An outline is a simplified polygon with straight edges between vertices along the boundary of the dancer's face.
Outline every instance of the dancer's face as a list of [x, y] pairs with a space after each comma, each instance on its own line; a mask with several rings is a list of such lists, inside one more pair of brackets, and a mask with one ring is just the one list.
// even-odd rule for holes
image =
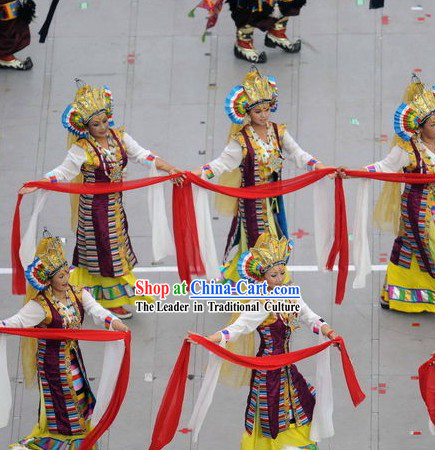
[[286, 275], [286, 267], [283, 265], [277, 265], [268, 270], [265, 274], [265, 279], [268, 283], [268, 287], [272, 290], [273, 289], [277, 286], [282, 286], [284, 282]]
[[427, 120], [426, 121], [420, 128], [423, 139], [430, 140], [434, 140], [435, 138], [435, 115], [433, 115]]
[[57, 291], [62, 292], [66, 291], [68, 288], [68, 283], [70, 275], [69, 273], [69, 269], [70, 268], [66, 267], [61, 269], [51, 278], [51, 285], [53, 289]]
[[104, 112], [96, 116], [95, 116], [89, 121], [88, 126], [90, 134], [96, 139], [100, 138], [104, 138], [108, 135], [109, 125], [107, 116]]
[[269, 122], [270, 112], [270, 106], [268, 103], [264, 103], [256, 106], [249, 111], [250, 118], [253, 125], [263, 126], [267, 125], [268, 120]]

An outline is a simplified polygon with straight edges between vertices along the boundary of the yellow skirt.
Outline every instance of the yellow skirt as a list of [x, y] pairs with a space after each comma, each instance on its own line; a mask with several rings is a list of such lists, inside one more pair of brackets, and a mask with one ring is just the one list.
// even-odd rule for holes
[[396, 265], [390, 262], [387, 268], [387, 272], [384, 286], [381, 294], [381, 298], [384, 304], [388, 304], [390, 309], [411, 313], [417, 313], [425, 311], [435, 313], [435, 279], [430, 276], [427, 272], [422, 272], [419, 267], [415, 256], [412, 254], [411, 264], [409, 269]]
[[254, 424], [254, 429], [251, 435], [246, 431], [243, 434], [241, 442], [241, 450], [281, 450], [291, 448], [313, 450], [317, 450], [317, 444], [309, 439], [311, 425], [310, 424], [297, 427], [293, 425], [286, 430], [277, 435], [276, 439], [274, 439], [263, 436], [261, 429]]
[[132, 271], [126, 275], [114, 278], [91, 275], [86, 268], [78, 267], [71, 272], [70, 279], [70, 283], [77, 286], [82, 286], [88, 288], [95, 299], [105, 308], [114, 308], [129, 304], [135, 305], [135, 301], [144, 300], [150, 303], [155, 301], [154, 297], [146, 296], [135, 296], [135, 286], [136, 278]]

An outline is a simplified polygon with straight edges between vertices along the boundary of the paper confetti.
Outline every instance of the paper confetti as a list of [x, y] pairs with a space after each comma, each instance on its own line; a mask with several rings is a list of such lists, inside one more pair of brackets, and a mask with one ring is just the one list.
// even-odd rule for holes
[[363, 0], [356, 0], [357, 7], [358, 6], [363, 6], [365, 1]]
[[88, 9], [88, 3], [86, 2], [81, 2], [80, 5], [80, 9], [85, 10], [83, 9]]
[[304, 237], [305, 235], [309, 235], [309, 233], [304, 231], [304, 230], [299, 228], [296, 232], [292, 233], [292, 236], [294, 236], [298, 239], [300, 239]]
[[382, 15], [381, 21], [382, 25], [388, 25], [389, 23], [389, 16], [384, 15], [383, 17]]
[[422, 432], [420, 431], [411, 431], [410, 434], [412, 435], [416, 435], [414, 436], [418, 435], [422, 435]]
[[144, 380], [146, 382], [152, 382], [154, 378], [152, 373], [145, 373]]
[[420, 327], [420, 323], [412, 323], [411, 326], [414, 327]]
[[356, 118], [351, 118], [350, 121], [351, 124], [354, 125], [359, 125], [360, 123], [358, 119]]

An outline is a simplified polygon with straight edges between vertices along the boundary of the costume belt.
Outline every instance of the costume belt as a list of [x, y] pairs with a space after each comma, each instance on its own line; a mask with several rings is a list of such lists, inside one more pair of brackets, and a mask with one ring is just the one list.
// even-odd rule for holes
[[7, 21], [15, 19], [18, 17], [18, 11], [21, 4], [19, 0], [16, 0], [0, 5], [0, 20], [3, 21]]

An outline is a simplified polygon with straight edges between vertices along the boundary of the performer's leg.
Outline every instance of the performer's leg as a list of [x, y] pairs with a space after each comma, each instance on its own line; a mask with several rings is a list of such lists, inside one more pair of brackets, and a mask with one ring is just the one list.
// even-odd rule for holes
[[266, 62], [267, 58], [265, 52], [258, 53], [255, 48], [253, 43], [253, 39], [254, 27], [247, 25], [237, 29], [236, 36], [236, 43], [234, 49], [234, 53], [237, 58], [245, 60], [250, 62], [257, 63], [262, 63]]
[[265, 45], [268, 47], [278, 47], [289, 53], [296, 53], [300, 51], [301, 47], [301, 40], [299, 39], [293, 42], [288, 39], [286, 32], [287, 25], [289, 18], [288, 16], [285, 16], [275, 22], [266, 34], [265, 39]]

